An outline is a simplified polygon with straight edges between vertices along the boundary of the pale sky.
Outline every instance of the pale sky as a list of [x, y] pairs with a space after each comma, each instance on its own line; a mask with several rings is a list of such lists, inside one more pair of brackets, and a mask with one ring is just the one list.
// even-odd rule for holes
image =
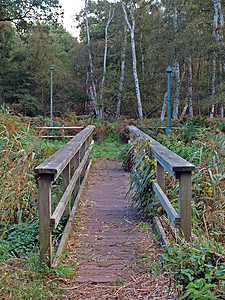
[[60, 4], [64, 10], [64, 26], [69, 33], [75, 37], [78, 37], [79, 35], [79, 31], [80, 30], [76, 29], [76, 24], [73, 17], [75, 14], [79, 13], [82, 8], [84, 8], [85, 3], [83, 2], [86, 0], [59, 0]]
[[[76, 24], [74, 20], [73, 16], [80, 12], [80, 10], [84, 8], [85, 4], [85, 0], [59, 0], [60, 5], [61, 5], [64, 10], [64, 26], [69, 33], [73, 36], [75, 37], [79, 37], [79, 29], [76, 29]], [[108, 0], [111, 2], [115, 2], [118, 0]]]

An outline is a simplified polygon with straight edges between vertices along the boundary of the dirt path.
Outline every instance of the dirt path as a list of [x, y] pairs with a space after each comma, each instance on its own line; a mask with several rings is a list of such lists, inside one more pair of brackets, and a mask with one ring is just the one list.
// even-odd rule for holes
[[[109, 159], [105, 159], [98, 162], [92, 169], [89, 180], [89, 183], [84, 194], [84, 203], [79, 216], [80, 220], [74, 235], [70, 240], [68, 244], [68, 249], [70, 253], [69, 259], [73, 260], [77, 260], [77, 265], [78, 275], [76, 281], [67, 287], [67, 299], [167, 299], [169, 288], [170, 282], [168, 278], [155, 278], [150, 269], [160, 254], [160, 250], [155, 244], [150, 235], [150, 230], [143, 230], [141, 224], [135, 218], [135, 214], [132, 209], [131, 204], [125, 196], [129, 186], [128, 174], [123, 171], [120, 164], [115, 160]], [[171, 296], [168, 299], [176, 299]]]

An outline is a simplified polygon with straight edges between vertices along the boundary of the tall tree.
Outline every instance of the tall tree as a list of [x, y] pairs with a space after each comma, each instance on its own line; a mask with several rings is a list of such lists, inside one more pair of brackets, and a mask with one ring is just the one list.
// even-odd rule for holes
[[111, 23], [114, 13], [114, 7], [112, 10], [112, 5], [110, 5], [109, 14], [108, 13], [108, 18], [105, 29], [105, 48], [104, 52], [103, 69], [103, 73], [102, 77], [100, 93], [99, 98], [99, 103], [101, 107], [101, 116], [103, 116], [102, 114], [103, 106], [102, 99], [103, 95], [103, 91], [105, 79], [106, 71], [107, 54], [108, 46], [108, 28], [110, 23]]
[[130, 9], [131, 25], [130, 22], [129, 23], [127, 12], [124, 4], [121, 0], [121, 4], [123, 9], [126, 22], [128, 27], [130, 31], [131, 39], [132, 54], [133, 64], [133, 73], [135, 85], [137, 101], [139, 118], [143, 120], [143, 116], [141, 98], [139, 84], [138, 76], [137, 71], [137, 63], [135, 45], [135, 25], [134, 10], [134, 6], [132, 0], [130, 0]]
[[116, 113], [115, 118], [118, 119], [120, 113], [121, 99], [121, 94], [123, 87], [124, 78], [125, 64], [126, 51], [127, 37], [127, 30], [126, 21], [124, 21], [124, 36], [122, 48], [121, 61], [121, 73], [119, 83], [118, 96], [117, 94], [118, 99], [117, 102]]
[[62, 12], [59, 4], [59, 0], [16, 0], [18, 1], [10, 0], [0, 0], [0, 22], [6, 21], [9, 22], [13, 22], [19, 30], [24, 29], [30, 21], [50, 20], [57, 21]]
[[88, 15], [87, 9], [88, 7], [88, 0], [85, 0], [85, 15], [86, 25], [87, 41], [89, 61], [90, 70], [91, 82], [91, 95], [95, 112], [97, 117], [101, 116], [100, 115], [97, 99], [97, 95], [95, 83], [93, 70], [93, 66], [91, 50], [91, 43], [89, 30]]

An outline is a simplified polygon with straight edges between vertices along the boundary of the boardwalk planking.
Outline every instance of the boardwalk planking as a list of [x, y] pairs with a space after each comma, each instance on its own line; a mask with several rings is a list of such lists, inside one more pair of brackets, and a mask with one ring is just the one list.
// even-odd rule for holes
[[79, 216], [79, 223], [73, 237], [69, 240], [67, 248], [70, 253], [68, 260], [77, 260], [77, 279], [68, 288], [67, 298], [72, 299], [166, 299], [169, 283], [168, 279], [161, 277], [156, 279], [148, 269], [141, 267], [138, 261], [145, 252], [149, 258], [149, 262], [152, 266], [160, 254], [160, 250], [155, 244], [149, 233], [140, 231], [140, 224], [135, 217], [135, 213], [128, 199], [124, 199], [129, 187], [129, 174], [124, 172], [121, 168], [121, 164], [114, 160], [106, 159], [97, 163], [93, 168], [89, 179], [89, 183], [84, 194], [84, 203]]

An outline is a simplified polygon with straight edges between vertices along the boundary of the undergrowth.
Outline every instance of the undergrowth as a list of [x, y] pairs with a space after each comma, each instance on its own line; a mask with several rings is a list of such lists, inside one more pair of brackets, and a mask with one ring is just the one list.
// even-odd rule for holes
[[[198, 118], [187, 120], [186, 124], [179, 124], [173, 129], [171, 134], [167, 137], [162, 133], [158, 132], [155, 137], [159, 142], [177, 154], [195, 165], [196, 169], [192, 177], [192, 207], [193, 233], [191, 242], [187, 243], [183, 241], [171, 243], [168, 249], [162, 256], [162, 260], [155, 266], [155, 271], [160, 272], [162, 271], [175, 279], [179, 293], [179, 299], [225, 299], [225, 227], [224, 229], [225, 218], [225, 137], [223, 133], [220, 129], [224, 129], [224, 123], [215, 122], [210, 122], [204, 118]], [[155, 177], [145, 167], [149, 160], [150, 150], [146, 158], [143, 149], [143, 145], [134, 145], [131, 147], [136, 148], [134, 154], [136, 159], [131, 174], [131, 187], [133, 200], [138, 206], [140, 212], [150, 216], [156, 214], [164, 214], [162, 207], [158, 200], [154, 199], [152, 190], [149, 180]], [[178, 213], [179, 189], [179, 182], [166, 172], [166, 184], [167, 196]], [[152, 136], [152, 125], [150, 130], [146, 121], [141, 125], [141, 129]]]

